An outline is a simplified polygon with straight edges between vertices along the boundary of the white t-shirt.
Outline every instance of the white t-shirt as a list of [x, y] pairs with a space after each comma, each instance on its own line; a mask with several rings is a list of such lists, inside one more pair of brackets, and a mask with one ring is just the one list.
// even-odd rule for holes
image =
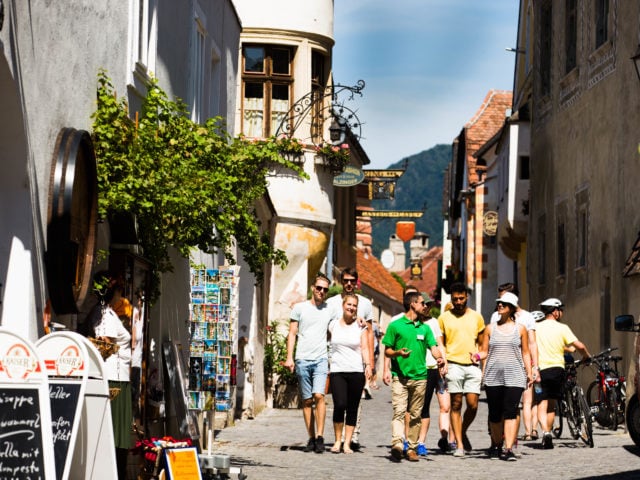
[[[439, 324], [438, 319], [434, 318], [430, 318], [426, 323], [431, 328], [434, 338], [437, 340], [438, 337], [442, 337], [442, 333]], [[426, 360], [427, 368], [433, 368], [437, 367], [437, 363], [430, 349], [427, 349], [426, 356]]]
[[[517, 324], [521, 324], [525, 327], [527, 331], [536, 331], [536, 323], [531, 313], [525, 310], [521, 309], [515, 314]], [[492, 313], [491, 319], [491, 323], [497, 323], [500, 317], [497, 311]]]
[[[367, 322], [373, 322], [373, 310], [371, 301], [367, 298], [359, 294], [357, 294], [358, 300], [357, 317], [363, 318]], [[342, 302], [344, 298], [340, 295], [335, 295], [327, 299], [326, 303], [336, 311], [336, 315], [341, 318], [343, 313]]]
[[340, 318], [330, 322], [329, 329], [331, 333], [330, 347], [331, 357], [330, 371], [333, 373], [338, 372], [364, 372], [361, 345], [361, 338], [366, 329], [360, 327], [356, 320], [348, 325], [344, 324]]
[[102, 315], [100, 315], [100, 309], [98, 306], [96, 316], [99, 317], [94, 319], [94, 329], [96, 337], [109, 337], [115, 339], [115, 343], [119, 346], [119, 350], [110, 356], [105, 361], [105, 369], [108, 380], [117, 381], [130, 381], [131, 353], [131, 336], [120, 319], [110, 306], [105, 306]]

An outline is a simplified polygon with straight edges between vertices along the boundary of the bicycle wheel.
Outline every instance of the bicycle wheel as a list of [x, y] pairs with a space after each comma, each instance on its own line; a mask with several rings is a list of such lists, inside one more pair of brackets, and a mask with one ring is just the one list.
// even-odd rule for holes
[[565, 418], [572, 438], [577, 440], [580, 436], [580, 431], [579, 410], [575, 401], [572, 395], [572, 390], [568, 390], [570, 391], [565, 392], [565, 397], [562, 401], [564, 402], [565, 414]]
[[616, 431], [618, 426], [618, 398], [617, 393], [615, 388], [611, 388], [608, 390], [607, 407], [610, 413], [610, 419], [611, 419], [609, 428], [614, 431]]
[[576, 413], [578, 414], [579, 428], [579, 433], [581, 440], [591, 448], [594, 448], [593, 435], [593, 430], [590, 407], [588, 405], [581, 387], [576, 386], [574, 390], [576, 403]]
[[598, 424], [604, 428], [611, 428], [615, 430], [613, 426], [613, 412], [616, 410], [611, 408], [610, 400], [609, 396], [605, 399], [602, 393], [599, 382], [593, 381], [589, 386], [587, 390], [586, 399], [588, 404], [591, 409], [591, 416]]
[[552, 432], [556, 439], [560, 438], [562, 434], [563, 428], [563, 409], [562, 402], [565, 400], [557, 400], [555, 407], [555, 414], [554, 423], [552, 428]]

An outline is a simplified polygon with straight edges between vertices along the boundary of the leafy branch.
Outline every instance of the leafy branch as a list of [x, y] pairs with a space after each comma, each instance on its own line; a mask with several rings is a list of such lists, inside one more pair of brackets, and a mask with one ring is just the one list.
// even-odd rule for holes
[[201, 125], [190, 120], [187, 106], [180, 100], [171, 101], [154, 78], [151, 82], [138, 119], [131, 120], [126, 101], [117, 97], [112, 83], [104, 71], [98, 75], [97, 108], [93, 115], [93, 136], [97, 159], [99, 194], [99, 213], [102, 218], [114, 213], [128, 213], [137, 216], [141, 244], [145, 256], [155, 266], [152, 298], [157, 298], [159, 273], [173, 270], [168, 251], [173, 246], [186, 258], [193, 247], [205, 251], [223, 251], [226, 259], [233, 265], [236, 261], [229, 247], [237, 244], [258, 282], [262, 281], [265, 265], [271, 263], [283, 268], [287, 263], [285, 252], [272, 247], [269, 236], [257, 219], [255, 203], [267, 193], [267, 174], [277, 166], [284, 166], [304, 178], [309, 178], [298, 165], [287, 160], [281, 155], [282, 145], [273, 138], [251, 143], [241, 137], [232, 138], [226, 131], [220, 117], [211, 118]]

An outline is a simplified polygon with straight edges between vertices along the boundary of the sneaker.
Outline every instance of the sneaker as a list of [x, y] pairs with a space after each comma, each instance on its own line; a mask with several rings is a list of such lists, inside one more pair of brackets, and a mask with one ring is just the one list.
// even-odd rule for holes
[[372, 396], [370, 390], [368, 386], [365, 386], [364, 389], [364, 399], [368, 400], [372, 399]]
[[316, 444], [315, 439], [313, 438], [309, 438], [307, 445], [304, 448], [304, 452], [311, 452], [315, 450]]
[[391, 455], [394, 460], [400, 462], [404, 454], [403, 453], [403, 448], [401, 444], [395, 444], [391, 449]]
[[463, 449], [460, 449], [456, 448], [453, 454], [454, 457], [464, 457], [465, 455], [465, 453]]
[[407, 460], [413, 462], [417, 462], [419, 461], [419, 457], [416, 452], [417, 451], [412, 450], [408, 450], [406, 456]]
[[322, 436], [318, 436], [317, 438], [316, 436], [315, 447], [315, 453], [324, 453], [325, 449], [324, 442], [324, 440]]
[[517, 459], [513, 451], [514, 450], [509, 449], [504, 452], [502, 459], [506, 461], [516, 461]]
[[419, 456], [423, 456], [423, 457], [428, 455], [428, 450], [424, 444], [419, 442], [416, 451], [417, 455]]
[[406, 455], [408, 451], [409, 447], [409, 442], [406, 440], [404, 440], [403, 445], [403, 452], [402, 450], [403, 455]]
[[454, 452], [457, 448], [457, 442], [454, 441], [454, 442], [449, 443], [449, 452]]
[[517, 438], [513, 445], [512, 450], [512, 451], [516, 458], [522, 458], [522, 453], [520, 449], [519, 448], [518, 441]]
[[463, 438], [462, 440], [464, 451], [468, 453], [472, 451], [472, 447], [468, 438], [466, 434], [463, 434]]
[[554, 449], [552, 435], [550, 432], [545, 432], [543, 433], [542, 442], [542, 448], [545, 449]]
[[501, 447], [496, 445], [492, 445], [487, 451], [487, 455], [490, 459], [494, 460], [500, 458], [502, 451]]

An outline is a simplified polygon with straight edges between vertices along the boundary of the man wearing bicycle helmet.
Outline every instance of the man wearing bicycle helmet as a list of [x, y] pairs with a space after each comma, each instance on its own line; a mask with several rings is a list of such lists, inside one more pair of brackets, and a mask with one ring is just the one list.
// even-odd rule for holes
[[561, 399], [565, 362], [564, 357], [565, 347], [572, 346], [581, 353], [584, 359], [588, 359], [590, 355], [585, 345], [579, 341], [568, 325], [559, 322], [563, 315], [564, 306], [558, 298], [549, 298], [540, 303], [540, 309], [545, 315], [545, 319], [537, 323], [536, 333], [538, 350], [538, 363], [542, 389], [541, 393], [536, 393], [534, 401], [538, 406], [538, 415], [540, 423], [544, 429], [542, 440], [542, 448], [547, 449], [553, 448], [552, 436], [551, 432], [554, 420], [556, 400]]

